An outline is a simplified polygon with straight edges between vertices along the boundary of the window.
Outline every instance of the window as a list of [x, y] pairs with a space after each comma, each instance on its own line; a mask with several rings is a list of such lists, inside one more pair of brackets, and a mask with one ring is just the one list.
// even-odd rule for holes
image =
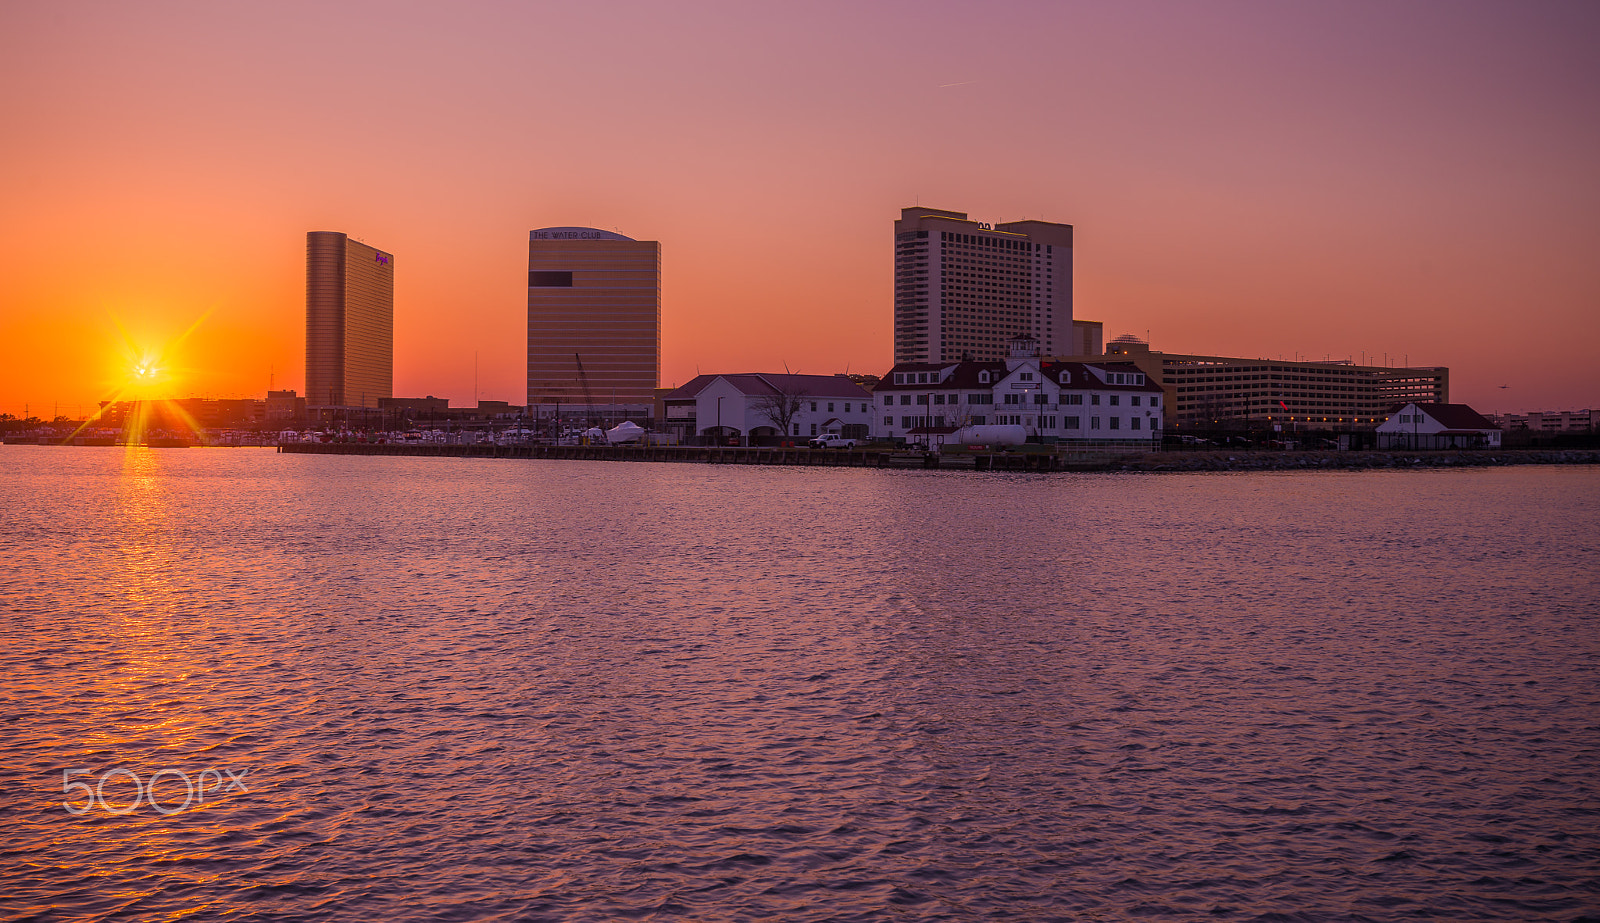
[[900, 404], [903, 406], [911, 404], [911, 395], [900, 395]]
[[828, 413], [834, 413], [834, 402], [829, 402], [827, 407]]
[[792, 435], [796, 436], [800, 436], [800, 424], [797, 423], [793, 425], [793, 431]]
[[1120, 395], [1113, 394], [1109, 396], [1109, 406], [1118, 406], [1120, 402]]
[[1037, 405], [1044, 405], [1048, 403], [1048, 395], [1043, 393], [1035, 393], [1033, 396], [1033, 403]]
[[1003, 397], [1003, 403], [1008, 405], [1020, 403], [1020, 395], [1013, 393], [1006, 393]]
[[848, 413], [851, 412], [851, 405], [848, 401], [844, 405], [844, 412]]
[[812, 412], [816, 412], [818, 407], [817, 402], [810, 402], [810, 409]]
[[912, 428], [911, 417], [907, 416], [901, 416], [901, 428], [907, 429]]
[[1076, 430], [1081, 428], [1080, 421], [1080, 417], [1076, 416], [1066, 416], [1064, 419], [1064, 428]]
[[905, 384], [905, 373], [895, 373], [894, 380], [894, 384]]
[[1020, 372], [1019, 379], [1023, 381], [1032, 381], [1034, 377], [1032, 372]]
[[1131, 397], [1131, 406], [1138, 407], [1141, 403], [1141, 398], [1138, 394]]
[[[1101, 395], [1097, 394], [1091, 394], [1091, 404], [1097, 406], [1101, 404]], [[1097, 427], [1090, 427], [1093, 428], [1099, 428]]]
[[989, 384], [991, 380], [989, 372], [987, 370], [979, 372], [979, 382], [982, 384]]
[[893, 423], [894, 419], [893, 416], [884, 416], [884, 425], [887, 427], [893, 427]]
[[1101, 428], [1100, 426], [1101, 420], [1099, 417], [1095, 416], [1090, 418], [1090, 430], [1097, 430]]
[[573, 273], [569, 271], [532, 271], [529, 275], [529, 287], [573, 287]]
[[1114, 430], [1119, 429], [1120, 425], [1120, 418], [1115, 416], [1109, 418], [1109, 427], [1107, 428]]
[[983, 415], [974, 415], [971, 419], [971, 425], [977, 426], [986, 424], [987, 417]]
[[1130, 420], [1130, 429], [1136, 430], [1140, 430], [1140, 419], [1136, 417]]
[[818, 435], [818, 428], [817, 424], [813, 423], [810, 426], [810, 435], [814, 437]]
[[945, 402], [945, 396], [942, 394], [935, 394], [934, 397], [934, 404], [939, 405], [943, 405]]
[[920, 405], [927, 405], [929, 402], [929, 395], [925, 394], [916, 395], [916, 403]]
[[1063, 395], [1062, 403], [1073, 405], [1082, 405], [1084, 402], [1082, 393], [1071, 394]]
[[1059, 383], [1066, 384], [1070, 383], [1071, 377], [1069, 372], [1064, 371], [1059, 374]]
[[892, 406], [894, 402], [894, 396], [886, 394], [883, 399], [884, 406]]

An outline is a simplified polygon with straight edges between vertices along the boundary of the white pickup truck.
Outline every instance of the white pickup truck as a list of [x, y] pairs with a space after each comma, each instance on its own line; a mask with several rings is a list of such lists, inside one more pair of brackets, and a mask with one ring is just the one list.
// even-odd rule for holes
[[825, 434], [812, 438], [809, 443], [811, 448], [839, 448], [854, 449], [857, 443], [856, 439], [843, 437], [838, 434]]

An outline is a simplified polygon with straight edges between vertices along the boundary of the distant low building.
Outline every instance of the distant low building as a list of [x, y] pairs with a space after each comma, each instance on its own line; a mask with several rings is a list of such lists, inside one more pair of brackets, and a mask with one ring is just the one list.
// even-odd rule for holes
[[1429, 449], [1492, 448], [1501, 446], [1502, 430], [1465, 404], [1428, 404], [1408, 403], [1398, 409], [1376, 428], [1379, 448]]
[[1097, 363], [1061, 362], [1040, 358], [1034, 339], [1020, 336], [1010, 339], [1011, 356], [1003, 361], [972, 361], [896, 364], [874, 390], [874, 437], [918, 441], [919, 437], [967, 426], [1021, 426], [1031, 442], [1159, 440], [1164, 416], [1162, 387], [1132, 363], [1101, 362]]
[[665, 431], [684, 443], [704, 438], [720, 441], [734, 439], [750, 444], [805, 440], [830, 433], [860, 439], [869, 437], [872, 395], [844, 375], [809, 375], [778, 373], [741, 373], [721, 375], [704, 374], [662, 397]]
[[429, 413], [442, 414], [449, 410], [449, 399], [429, 396], [418, 398], [392, 397], [380, 399], [379, 406], [386, 412], [409, 412], [413, 414], [421, 413], [425, 414]]
[[1535, 433], [1555, 433], [1588, 432], [1593, 430], [1596, 413], [1593, 409], [1576, 411], [1550, 411], [1497, 415], [1490, 419], [1504, 431], [1527, 431]]
[[1057, 357], [1067, 361], [1095, 363], [1106, 361], [1131, 362], [1162, 386], [1165, 393], [1165, 423], [1169, 428], [1202, 430], [1233, 425], [1250, 425], [1371, 430], [1397, 404], [1408, 401], [1443, 404], [1449, 401], [1449, 369], [1444, 367], [1401, 368], [1357, 365], [1343, 360], [1297, 361], [1153, 352], [1144, 340], [1124, 334], [1107, 345], [1104, 356], [1080, 355]]
[[266, 393], [265, 408], [265, 418], [268, 423], [274, 425], [295, 425], [304, 419], [306, 414], [306, 399], [297, 395], [296, 390], [270, 390]]

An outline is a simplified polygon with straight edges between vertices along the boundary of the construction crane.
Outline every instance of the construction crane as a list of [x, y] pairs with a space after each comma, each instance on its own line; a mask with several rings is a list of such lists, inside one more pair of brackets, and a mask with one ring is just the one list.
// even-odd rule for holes
[[574, 358], [587, 405], [586, 418], [589, 426], [596, 426], [595, 413], [596, 405], [594, 401], [588, 377], [579, 354], [575, 353]]

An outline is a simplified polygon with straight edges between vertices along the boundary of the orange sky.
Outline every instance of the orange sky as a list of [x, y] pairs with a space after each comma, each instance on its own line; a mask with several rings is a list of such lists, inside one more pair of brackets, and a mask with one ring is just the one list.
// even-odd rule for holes
[[711, 370], [885, 371], [891, 362], [891, 221], [909, 204], [964, 210], [980, 221], [1037, 217], [1076, 225], [1076, 316], [1105, 322], [1107, 335], [1148, 332], [1156, 349], [1249, 356], [1375, 357], [1452, 367], [1453, 398], [1492, 411], [1600, 407], [1600, 55], [1600, 5], [1587, 2], [1231, 3], [654, 3], [12, 2], [0, 9], [0, 343], [0, 412], [75, 415], [125, 379], [124, 337], [152, 349], [208, 318], [166, 361], [172, 396], [262, 396], [268, 384], [303, 389], [304, 232], [339, 229], [396, 255], [396, 393], [472, 401], [475, 351], [482, 398], [523, 400], [527, 231], [549, 225], [592, 225], [663, 243], [663, 385]]

